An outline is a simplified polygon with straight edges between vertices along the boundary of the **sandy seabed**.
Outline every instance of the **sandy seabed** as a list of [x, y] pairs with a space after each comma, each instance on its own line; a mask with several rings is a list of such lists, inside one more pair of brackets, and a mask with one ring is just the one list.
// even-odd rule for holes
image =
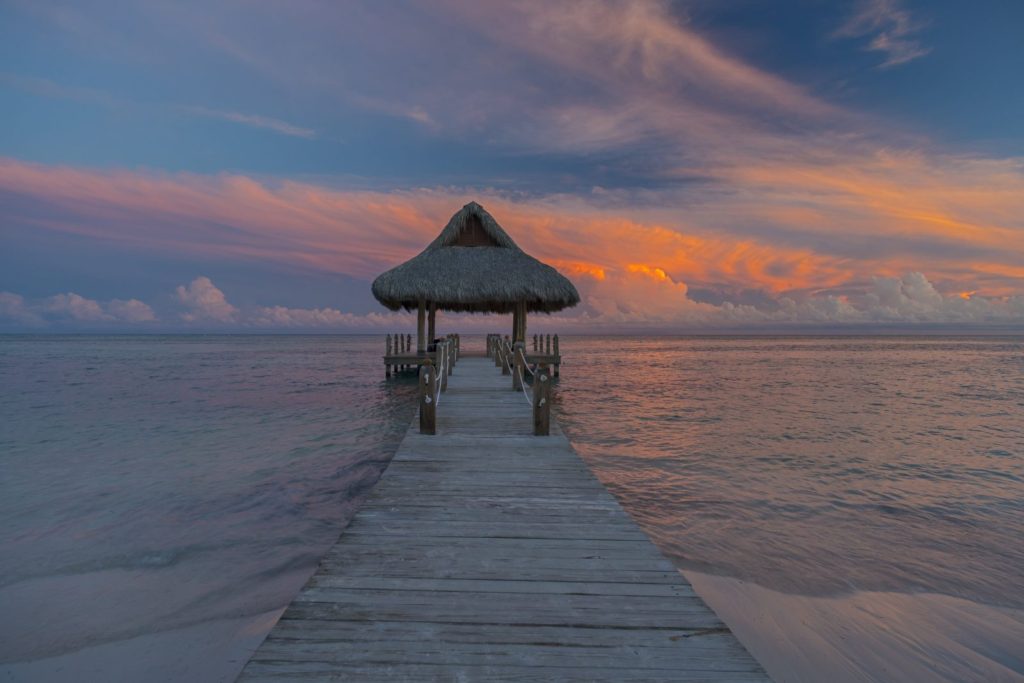
[[929, 593], [912, 594], [862, 591], [836, 597], [818, 597], [783, 593], [735, 579], [688, 571], [684, 574], [706, 602], [717, 612], [777, 683], [904, 683], [908, 682], [949, 683], [1024, 683], [1024, 610], [995, 607], [945, 595]]
[[236, 678], [251, 654], [262, 641], [283, 610], [279, 609], [252, 617], [211, 621], [183, 628], [147, 634], [128, 639], [91, 646], [63, 655], [22, 662], [0, 664], [0, 681], [14, 683], [81, 683], [85, 681], [102, 681], [106, 683], [176, 683], [187, 681], [217, 683], [229, 683]]

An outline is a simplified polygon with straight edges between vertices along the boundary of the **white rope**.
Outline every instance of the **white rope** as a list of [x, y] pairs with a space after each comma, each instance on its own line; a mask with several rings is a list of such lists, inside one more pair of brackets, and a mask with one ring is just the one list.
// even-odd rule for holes
[[441, 362], [439, 365], [439, 370], [436, 374], [435, 379], [435, 408], [439, 405], [442, 392], [441, 390], [443, 373], [447, 372], [447, 354], [444, 350], [441, 355]]
[[534, 370], [530, 367], [525, 356], [524, 349], [520, 346], [517, 350], [519, 354], [523, 361], [523, 365], [526, 369], [531, 375], [536, 376]]
[[519, 378], [520, 387], [527, 402], [531, 407], [533, 402], [531, 396], [527, 393], [526, 388], [526, 383], [524, 380], [521, 369], [520, 367], [517, 371]]

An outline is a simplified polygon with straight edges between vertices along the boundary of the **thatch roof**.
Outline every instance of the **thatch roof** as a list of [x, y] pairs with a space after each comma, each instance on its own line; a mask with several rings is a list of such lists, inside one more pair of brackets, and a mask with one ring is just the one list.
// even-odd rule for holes
[[417, 308], [419, 299], [436, 302], [439, 310], [507, 313], [512, 312], [517, 302], [526, 301], [528, 311], [552, 312], [576, 305], [580, 300], [578, 292], [570, 281], [554, 269], [523, 252], [486, 210], [474, 201], [454, 214], [440, 235], [420, 254], [381, 275], [373, 282], [372, 291], [376, 299], [391, 310]]

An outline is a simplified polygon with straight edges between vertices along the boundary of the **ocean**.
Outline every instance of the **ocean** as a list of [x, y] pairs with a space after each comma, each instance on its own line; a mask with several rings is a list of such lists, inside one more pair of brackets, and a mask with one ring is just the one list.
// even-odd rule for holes
[[[583, 459], [778, 681], [1024, 681], [1024, 338], [976, 337], [561, 337], [564, 363], [555, 411]], [[0, 336], [0, 610], [0, 681], [230, 681], [376, 481], [414, 414], [412, 378], [384, 381], [380, 336], [11, 336]], [[465, 336], [464, 350], [483, 349], [483, 338]]]

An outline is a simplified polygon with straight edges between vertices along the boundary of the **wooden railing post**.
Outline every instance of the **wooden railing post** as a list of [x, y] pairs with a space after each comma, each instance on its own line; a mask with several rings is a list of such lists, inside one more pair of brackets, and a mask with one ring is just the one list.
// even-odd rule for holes
[[434, 369], [428, 358], [420, 367], [419, 378], [419, 411], [420, 433], [432, 435], [436, 433], [436, 406], [434, 400]]
[[551, 336], [549, 333], [546, 338], [546, 355], [551, 355]]
[[533, 350], [535, 354], [538, 350], [538, 335], [534, 333], [533, 338]]
[[456, 360], [456, 343], [454, 335], [447, 340], [448, 364], [448, 374], [449, 376], [453, 374], [454, 367]]
[[461, 335], [457, 333], [455, 335], [455, 355], [456, 361], [458, 361], [461, 353]]
[[546, 436], [550, 434], [551, 375], [547, 364], [540, 364], [537, 368], [533, 384], [533, 395], [532, 399], [534, 430], [534, 436]]
[[514, 369], [512, 373], [513, 389], [521, 391], [523, 388], [523, 375], [525, 371], [523, 364], [523, 358], [524, 354], [519, 351], [525, 352], [525, 342], [516, 342], [513, 351], [513, 363]]
[[[392, 356], [392, 338], [390, 333], [386, 335], [386, 357]], [[385, 375], [388, 379], [391, 375], [391, 367], [390, 363], [386, 359], [385, 364]]]
[[509, 354], [510, 346], [507, 335], [501, 342], [501, 360], [502, 374], [507, 375], [511, 374], [510, 366], [511, 358]]
[[492, 335], [492, 341], [493, 353], [495, 361], [495, 367], [501, 367], [500, 339], [499, 335]]

